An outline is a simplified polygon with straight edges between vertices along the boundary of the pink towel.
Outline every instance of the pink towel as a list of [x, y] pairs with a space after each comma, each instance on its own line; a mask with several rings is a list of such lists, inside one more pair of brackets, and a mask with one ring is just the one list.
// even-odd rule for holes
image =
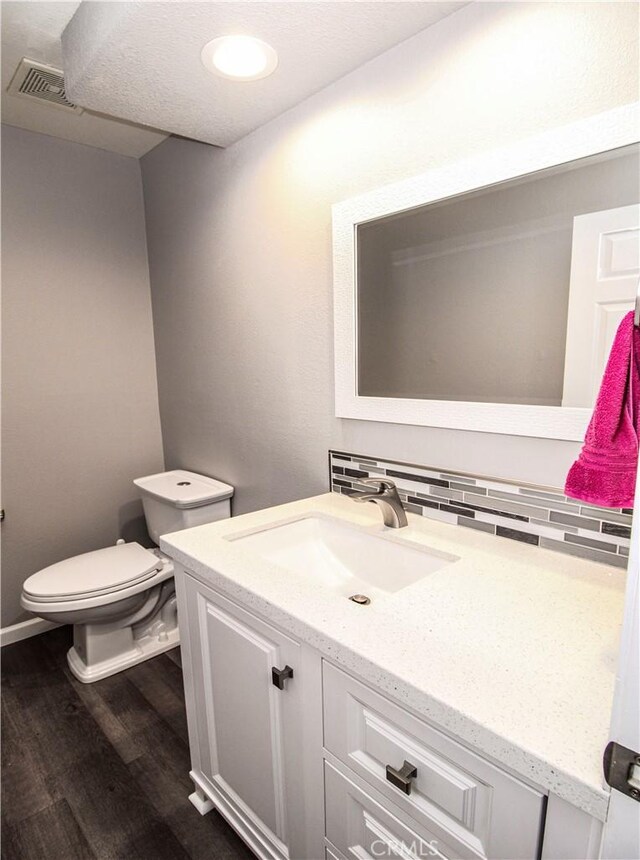
[[634, 326], [633, 312], [629, 312], [619, 324], [592, 417], [586, 433], [584, 445], [579, 456], [568, 473], [565, 488], [566, 495], [603, 507], [620, 507], [629, 508], [633, 506], [639, 447], [640, 421], [640, 330]]

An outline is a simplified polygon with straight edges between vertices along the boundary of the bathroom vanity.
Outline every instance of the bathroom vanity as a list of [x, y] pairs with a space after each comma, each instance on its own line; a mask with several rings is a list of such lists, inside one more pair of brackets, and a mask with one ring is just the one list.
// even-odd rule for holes
[[[457, 858], [584, 858], [596, 858], [609, 798], [601, 777], [601, 754], [607, 740], [625, 577], [619, 569], [410, 514], [407, 529], [384, 529], [378, 509], [332, 493], [169, 535], [160, 544], [175, 560], [195, 804], [202, 813], [218, 808], [260, 858], [434, 857]], [[341, 560], [342, 575], [317, 560], [332, 554]], [[361, 605], [347, 599], [356, 592], [371, 600]]]

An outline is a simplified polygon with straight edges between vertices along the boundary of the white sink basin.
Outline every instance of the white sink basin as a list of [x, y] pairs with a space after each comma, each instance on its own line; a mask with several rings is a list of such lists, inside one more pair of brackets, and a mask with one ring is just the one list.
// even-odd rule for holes
[[413, 545], [390, 533], [375, 534], [332, 518], [310, 516], [283, 524], [275, 525], [247, 535], [228, 538], [264, 558], [347, 597], [357, 594], [362, 594], [372, 599], [400, 590], [451, 563], [457, 561], [458, 557]]

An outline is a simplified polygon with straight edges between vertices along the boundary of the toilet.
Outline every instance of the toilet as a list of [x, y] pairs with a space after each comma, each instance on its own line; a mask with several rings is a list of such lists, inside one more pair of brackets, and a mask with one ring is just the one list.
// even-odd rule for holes
[[[30, 576], [24, 583], [20, 602], [25, 609], [46, 620], [74, 626], [74, 641], [66, 657], [71, 671], [82, 683], [91, 683], [116, 673], [176, 646], [180, 642], [172, 561], [158, 549], [146, 549], [137, 543], [119, 540], [116, 545], [75, 556], [52, 565]], [[159, 544], [160, 535], [228, 518], [233, 487], [214, 479], [183, 470], [175, 470], [136, 479], [134, 483], [141, 493], [146, 522], [151, 538]]]

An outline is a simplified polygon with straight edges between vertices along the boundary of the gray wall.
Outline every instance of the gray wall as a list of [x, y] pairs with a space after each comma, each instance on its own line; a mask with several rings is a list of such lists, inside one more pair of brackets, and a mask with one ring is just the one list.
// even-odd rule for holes
[[335, 419], [333, 404], [331, 204], [362, 192], [637, 99], [638, 81], [637, 19], [632, 3], [472, 4], [357, 70], [224, 151], [178, 138], [165, 142], [142, 159], [161, 413], [167, 467], [184, 466], [216, 476], [237, 486], [236, 513], [322, 491], [327, 488], [326, 449], [332, 445], [375, 455], [559, 485], [579, 447], [574, 443]]
[[2, 132], [3, 319], [2, 502], [7, 514], [2, 527], [2, 627], [26, 617], [18, 603], [23, 580], [38, 569], [72, 555], [114, 543], [118, 537], [146, 538], [141, 507], [131, 479], [163, 468], [140, 169], [137, 160], [3, 125]]

